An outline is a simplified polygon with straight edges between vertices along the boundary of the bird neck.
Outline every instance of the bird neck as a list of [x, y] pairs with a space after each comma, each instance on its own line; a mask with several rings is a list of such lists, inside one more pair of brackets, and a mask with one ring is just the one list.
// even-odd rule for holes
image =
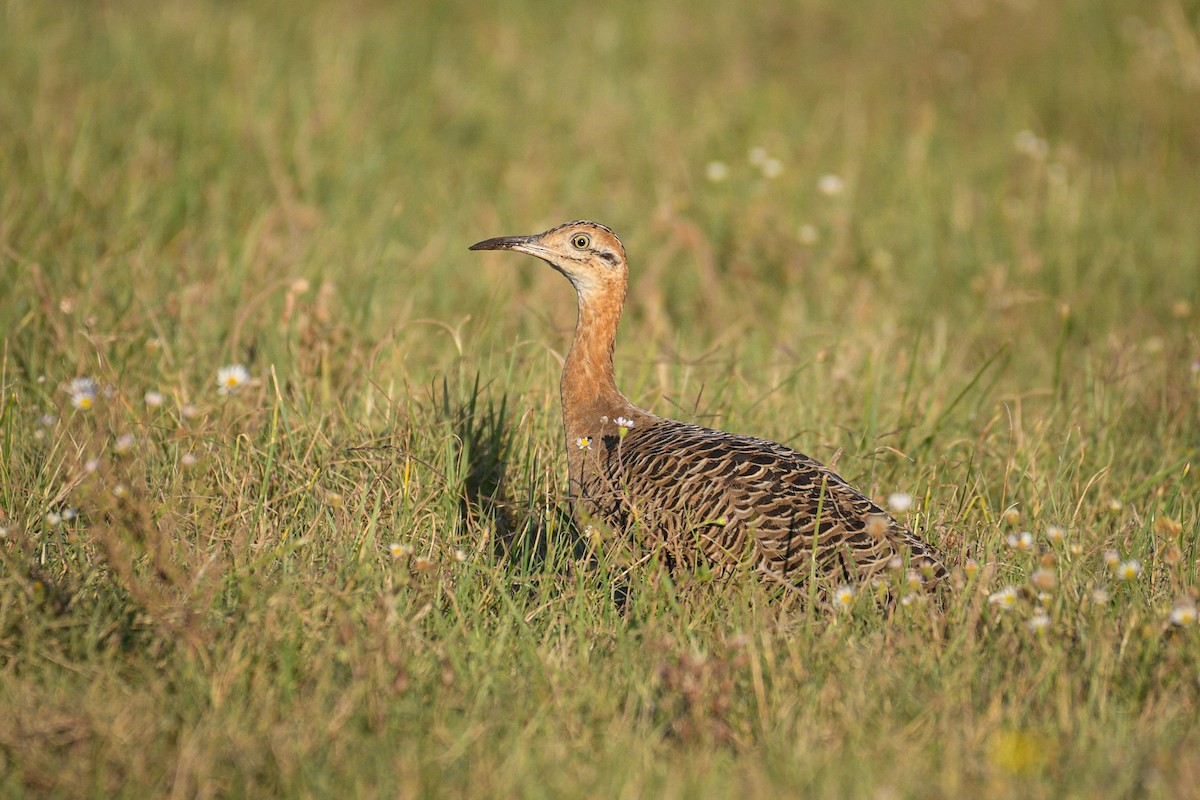
[[625, 294], [623, 285], [614, 285], [605, 292], [579, 292], [579, 310], [574, 339], [565, 361], [560, 388], [567, 437], [590, 435], [603, 416], [613, 420], [633, 407], [616, 387], [613, 362], [615, 341]]

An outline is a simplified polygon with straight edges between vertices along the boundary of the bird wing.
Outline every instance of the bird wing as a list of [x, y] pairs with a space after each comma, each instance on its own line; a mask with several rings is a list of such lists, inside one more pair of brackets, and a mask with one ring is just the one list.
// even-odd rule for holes
[[735, 561], [750, 545], [760, 569], [794, 583], [803, 580], [814, 567], [821, 574], [841, 573], [853, 582], [883, 570], [894, 556], [908, 557], [914, 565], [929, 561], [935, 574], [945, 574], [933, 549], [829, 468], [796, 450], [771, 441], [709, 429], [657, 417], [622, 436], [607, 440], [602, 480], [614, 502], [607, 505], [610, 513], [619, 504], [626, 517], [615, 521], [622, 529], [633, 523], [653, 531], [683, 550], [695, 543], [716, 563]]

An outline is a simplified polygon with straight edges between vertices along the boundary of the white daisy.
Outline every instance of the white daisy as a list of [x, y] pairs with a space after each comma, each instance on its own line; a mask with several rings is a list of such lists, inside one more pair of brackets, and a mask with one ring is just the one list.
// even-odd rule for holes
[[994, 605], [1006, 610], [1014, 607], [1019, 599], [1019, 594], [1017, 588], [1011, 585], [1007, 585], [989, 596], [988, 600], [991, 605]]
[[1051, 624], [1051, 618], [1043, 611], [1039, 611], [1028, 620], [1027, 625], [1030, 630], [1036, 633], [1043, 631]]
[[235, 392], [243, 385], [250, 380], [250, 376], [245, 366], [241, 364], [236, 364], [219, 368], [218, 375], [219, 393], [224, 395]]
[[71, 397], [71, 403], [74, 408], [84, 411], [90, 410], [94, 405], [98, 392], [97, 384], [90, 377], [78, 377], [71, 381], [68, 387]]
[[1197, 608], [1195, 604], [1189, 600], [1184, 600], [1177, 603], [1172, 609], [1169, 615], [1169, 620], [1173, 625], [1180, 626], [1190, 625], [1196, 623], [1197, 619]]
[[1118, 578], [1123, 581], [1131, 581], [1138, 577], [1142, 571], [1142, 564], [1136, 559], [1130, 559], [1119, 564], [1115, 571]]

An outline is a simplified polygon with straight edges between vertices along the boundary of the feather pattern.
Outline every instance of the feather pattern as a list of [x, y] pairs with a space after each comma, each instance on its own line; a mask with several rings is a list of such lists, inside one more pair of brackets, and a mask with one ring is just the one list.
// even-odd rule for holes
[[573, 454], [576, 498], [588, 514], [619, 533], [642, 532], [676, 564], [693, 564], [698, 555], [716, 567], [732, 565], [747, 558], [765, 578], [798, 585], [814, 572], [832, 579], [859, 583], [882, 571], [896, 558], [938, 580], [946, 574], [937, 552], [835, 472], [797, 450], [763, 439], [715, 430], [655, 416], [630, 405], [621, 417], [633, 426], [619, 426], [610, 419], [597, 419], [593, 436], [576, 437]]
[[561, 393], [572, 498], [582, 515], [600, 522], [616, 532], [662, 550], [672, 564], [684, 566], [703, 560], [720, 569], [749, 561], [765, 579], [798, 586], [815, 573], [830, 579], [861, 583], [900, 559], [920, 578], [937, 582], [947, 575], [939, 553], [828, 467], [791, 448], [768, 440], [720, 431], [659, 417], [632, 404], [615, 386], [612, 352], [629, 281], [624, 247], [611, 229], [593, 222], [575, 220], [534, 236], [501, 237], [477, 243], [471, 250], [514, 250], [541, 258], [569, 279], [578, 294], [579, 313], [574, 340], [563, 366]]

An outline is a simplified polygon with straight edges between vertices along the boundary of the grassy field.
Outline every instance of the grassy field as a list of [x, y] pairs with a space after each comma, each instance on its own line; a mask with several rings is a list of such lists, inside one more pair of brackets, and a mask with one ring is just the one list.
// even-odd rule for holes
[[[0, 795], [14, 797], [1005, 797], [1195, 797], [1200, 785], [1200, 626], [1196, 625], [1200, 506], [1200, 10], [1195, 2], [776, 2], [548, 3], [45, 2], [0, 0]], [[874, 496], [911, 495], [904, 519], [945, 550], [956, 572], [942, 609], [919, 599], [883, 614], [865, 591], [845, 610], [782, 599], [744, 574], [723, 582], [631, 564], [619, 541], [581, 539], [570, 522], [556, 383], [576, 312], [567, 282], [531, 258], [466, 252], [472, 242], [584, 217], [614, 226], [631, 254], [632, 287], [616, 363], [626, 395], [661, 414], [783, 441], [828, 462]]]

